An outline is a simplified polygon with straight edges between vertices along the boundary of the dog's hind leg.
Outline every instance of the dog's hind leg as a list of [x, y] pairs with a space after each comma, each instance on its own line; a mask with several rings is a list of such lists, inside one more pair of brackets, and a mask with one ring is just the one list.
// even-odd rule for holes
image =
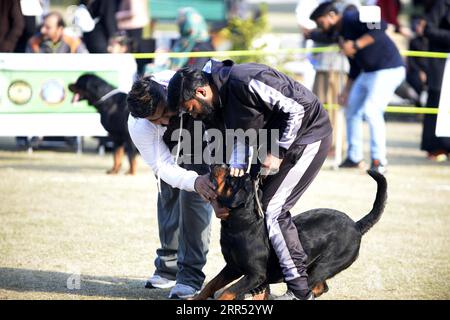
[[262, 277], [246, 275], [244, 277], [230, 287], [224, 291], [218, 299], [219, 300], [232, 300], [236, 299], [237, 296], [243, 293], [248, 292], [253, 289], [256, 288], [261, 285], [264, 281], [265, 280], [260, 278]]
[[107, 171], [108, 174], [117, 174], [119, 171], [121, 167], [123, 157], [125, 152], [125, 148], [124, 145], [119, 145], [121, 146], [115, 146], [114, 153], [114, 162], [113, 167], [112, 169]]
[[327, 284], [326, 281], [323, 281], [323, 282], [316, 284], [312, 289], [312, 291], [315, 297], [319, 297], [324, 293], [328, 292], [329, 289]]
[[193, 300], [206, 300], [214, 296], [215, 292], [221, 289], [233, 281], [239, 278], [242, 275], [226, 266], [225, 266], [217, 276], [210, 281], [198, 295], [193, 298]]
[[129, 175], [134, 175], [136, 174], [137, 166], [137, 161], [136, 157], [138, 153], [137, 148], [136, 148], [130, 138], [130, 141], [127, 141], [125, 147], [127, 154], [127, 155], [129, 162], [129, 166], [130, 164], [129, 171], [126, 173]]

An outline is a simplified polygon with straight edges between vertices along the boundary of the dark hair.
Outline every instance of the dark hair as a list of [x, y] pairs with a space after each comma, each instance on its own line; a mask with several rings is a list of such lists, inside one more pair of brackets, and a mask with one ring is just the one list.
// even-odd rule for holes
[[334, 1], [328, 1], [321, 4], [312, 12], [310, 16], [310, 20], [316, 21], [319, 18], [326, 15], [331, 12], [338, 13], [338, 11], [334, 4]]
[[151, 79], [152, 77], [148, 76], [135, 81], [130, 92], [128, 93], [127, 102], [130, 113], [133, 117], [140, 118], [145, 118], [154, 114], [157, 108], [161, 101], [166, 103], [166, 94], [164, 86]]
[[52, 16], [56, 17], [57, 19], [57, 26], [65, 28], [66, 26], [65, 22], [64, 21], [63, 17], [60, 13], [56, 11], [51, 11], [53, 12], [50, 12], [43, 17], [43, 21], [44, 21], [48, 18]]
[[113, 41], [117, 42], [120, 46], [126, 46], [127, 48], [127, 52], [135, 52], [137, 48], [136, 44], [133, 38], [129, 37], [126, 32], [122, 30], [117, 32], [109, 38], [109, 44]]
[[203, 86], [207, 85], [209, 82], [208, 78], [204, 72], [198, 69], [190, 68], [191, 67], [186, 67], [177, 71], [170, 81], [168, 88], [168, 106], [170, 111], [177, 112], [181, 103], [188, 100], [192, 99], [195, 95], [196, 89]]

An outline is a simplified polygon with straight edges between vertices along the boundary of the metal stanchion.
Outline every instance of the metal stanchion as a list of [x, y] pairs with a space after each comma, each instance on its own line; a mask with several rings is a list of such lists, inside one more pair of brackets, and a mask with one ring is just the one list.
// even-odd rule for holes
[[82, 147], [83, 141], [83, 137], [79, 136], [76, 137], [77, 145], [77, 154], [80, 155], [82, 154], [82, 150], [83, 146]]

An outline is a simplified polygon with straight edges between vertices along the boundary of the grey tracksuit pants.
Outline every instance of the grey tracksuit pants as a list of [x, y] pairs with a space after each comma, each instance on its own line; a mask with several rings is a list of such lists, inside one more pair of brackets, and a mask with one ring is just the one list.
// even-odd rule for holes
[[161, 247], [157, 251], [157, 257], [155, 260], [156, 274], [189, 286], [199, 290], [204, 282], [205, 276], [202, 269], [206, 263], [206, 256], [208, 252], [210, 232], [210, 227], [212, 208], [209, 203], [205, 202], [197, 193], [184, 191], [173, 188], [161, 180], [161, 192], [158, 196], [158, 201], [157, 205], [158, 215], [159, 234], [161, 243]]

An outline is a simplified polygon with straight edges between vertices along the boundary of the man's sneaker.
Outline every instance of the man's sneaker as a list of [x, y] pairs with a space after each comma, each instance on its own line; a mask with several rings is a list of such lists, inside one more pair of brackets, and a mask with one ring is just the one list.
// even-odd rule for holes
[[373, 160], [371, 166], [371, 170], [377, 171], [379, 173], [383, 175], [387, 172], [387, 170], [386, 166], [382, 164], [379, 160]]
[[274, 297], [273, 301], [274, 300], [315, 300], [314, 296], [312, 292], [305, 298], [300, 298], [295, 295], [291, 290], [288, 290], [285, 294], [280, 296]]
[[199, 293], [199, 291], [188, 285], [177, 283], [171, 290], [169, 294], [169, 299], [180, 299], [185, 300], [191, 298], [192, 298]]
[[339, 166], [339, 168], [357, 168], [364, 169], [365, 165], [364, 161], [355, 162], [348, 158], [346, 158]]
[[170, 280], [168, 279], [155, 274], [148, 279], [146, 283], [145, 288], [150, 288], [167, 289], [172, 287], [175, 286], [176, 282], [175, 280]]

